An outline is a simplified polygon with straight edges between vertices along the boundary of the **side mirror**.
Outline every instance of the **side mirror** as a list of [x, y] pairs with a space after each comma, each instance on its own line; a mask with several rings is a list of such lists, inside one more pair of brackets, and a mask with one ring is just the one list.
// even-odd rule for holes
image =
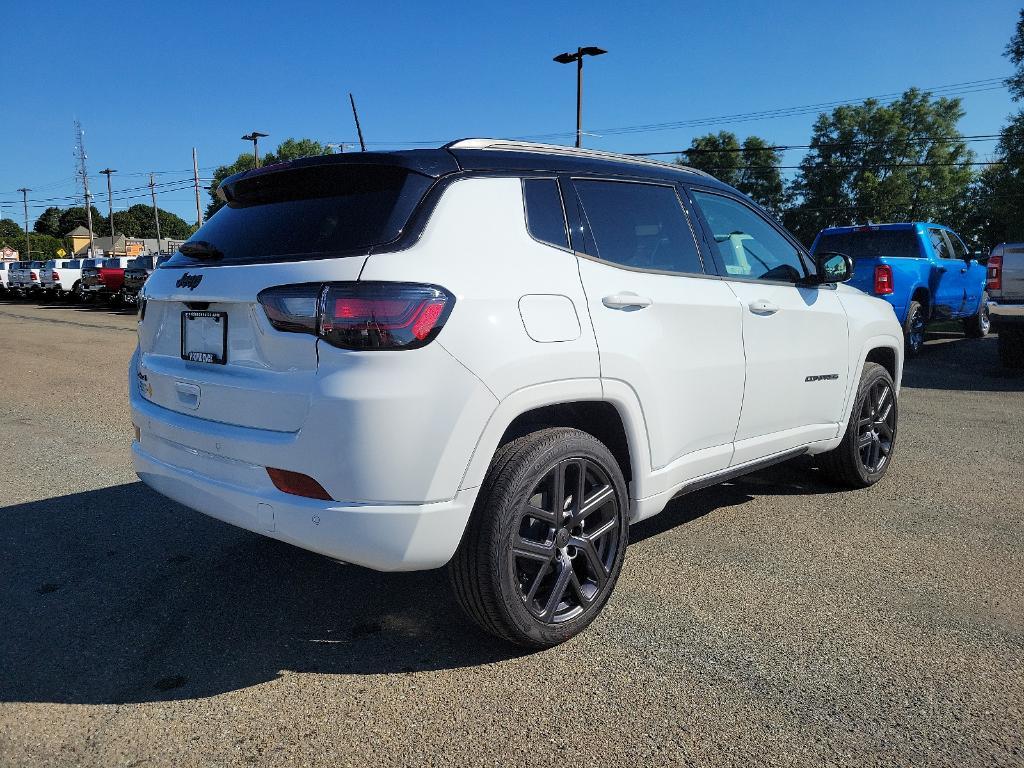
[[816, 274], [813, 279], [816, 284], [835, 283], [845, 282], [851, 279], [853, 275], [854, 265], [851, 257], [843, 253], [827, 252], [818, 252], [813, 255], [816, 268]]

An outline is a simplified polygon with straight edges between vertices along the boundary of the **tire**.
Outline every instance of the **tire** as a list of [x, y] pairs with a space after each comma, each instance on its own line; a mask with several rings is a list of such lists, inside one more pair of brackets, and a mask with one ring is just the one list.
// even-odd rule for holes
[[[459, 547], [447, 570], [456, 599], [467, 616], [487, 632], [523, 647], [542, 648], [558, 645], [584, 630], [604, 607], [620, 573], [628, 539], [628, 498], [622, 472], [609, 450], [593, 436], [579, 430], [559, 427], [539, 430], [504, 445], [494, 456]], [[559, 494], [559, 477], [563, 485], [578, 492]], [[583, 492], [578, 490], [582, 468]]]
[[1008, 328], [1004, 326], [998, 329], [998, 350], [1001, 366], [1017, 370], [1024, 369], [1024, 328]]
[[898, 405], [893, 381], [888, 371], [879, 364], [868, 362], [864, 366], [850, 418], [842, 442], [835, 449], [820, 456], [818, 465], [828, 478], [838, 485], [850, 488], [866, 488], [876, 483], [883, 477], [891, 462], [898, 429]]
[[918, 301], [912, 300], [909, 304], [903, 327], [906, 357], [915, 357], [920, 353], [924, 340], [925, 318], [924, 309]]
[[989, 298], [987, 293], [983, 293], [978, 313], [964, 320], [963, 324], [965, 335], [970, 338], [983, 338], [990, 332], [991, 324], [988, 308], [988, 302]]

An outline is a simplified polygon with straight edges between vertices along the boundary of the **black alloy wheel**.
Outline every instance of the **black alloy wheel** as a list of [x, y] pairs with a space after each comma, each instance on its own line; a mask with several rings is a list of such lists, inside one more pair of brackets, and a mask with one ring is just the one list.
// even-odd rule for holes
[[519, 509], [519, 525], [509, 552], [509, 566], [527, 610], [540, 621], [550, 624], [558, 624], [578, 616], [597, 599], [607, 585], [621, 545], [619, 501], [611, 480], [601, 466], [587, 458], [577, 456], [561, 460], [548, 470]]
[[485, 631], [523, 647], [544, 648], [564, 642], [585, 629], [603, 609], [620, 574], [628, 540], [628, 494], [621, 466], [606, 446], [592, 435], [574, 428], [553, 426], [527, 434], [500, 447], [493, 458], [457, 552], [447, 567], [455, 597], [466, 614]]
[[858, 446], [861, 463], [867, 473], [874, 474], [882, 471], [892, 450], [896, 427], [896, 411], [894, 405], [893, 389], [887, 381], [881, 379], [874, 381], [862, 402], [858, 425]]

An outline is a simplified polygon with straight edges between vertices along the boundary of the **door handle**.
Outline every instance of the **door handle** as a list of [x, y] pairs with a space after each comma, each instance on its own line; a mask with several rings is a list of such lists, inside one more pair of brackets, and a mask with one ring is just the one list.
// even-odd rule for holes
[[941, 274], [943, 274], [947, 272], [947, 268], [944, 266], [939, 266], [938, 268], [937, 266], [937, 271]]
[[965, 274], [968, 271], [966, 267], [960, 269], [961, 274]]
[[606, 296], [602, 298], [602, 303], [607, 307], [615, 309], [642, 308], [652, 305], [654, 301], [650, 298], [641, 296], [627, 291]]
[[756, 300], [749, 303], [748, 306], [751, 312], [758, 315], [762, 315], [766, 316], [775, 314], [779, 310], [778, 306], [766, 300]]

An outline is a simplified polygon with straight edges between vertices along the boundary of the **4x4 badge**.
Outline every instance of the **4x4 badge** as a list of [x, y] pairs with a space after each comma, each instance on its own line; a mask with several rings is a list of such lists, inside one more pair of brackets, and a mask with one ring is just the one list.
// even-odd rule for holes
[[191, 275], [186, 271], [178, 280], [175, 287], [182, 288], [186, 287], [193, 291], [198, 286], [204, 275]]

